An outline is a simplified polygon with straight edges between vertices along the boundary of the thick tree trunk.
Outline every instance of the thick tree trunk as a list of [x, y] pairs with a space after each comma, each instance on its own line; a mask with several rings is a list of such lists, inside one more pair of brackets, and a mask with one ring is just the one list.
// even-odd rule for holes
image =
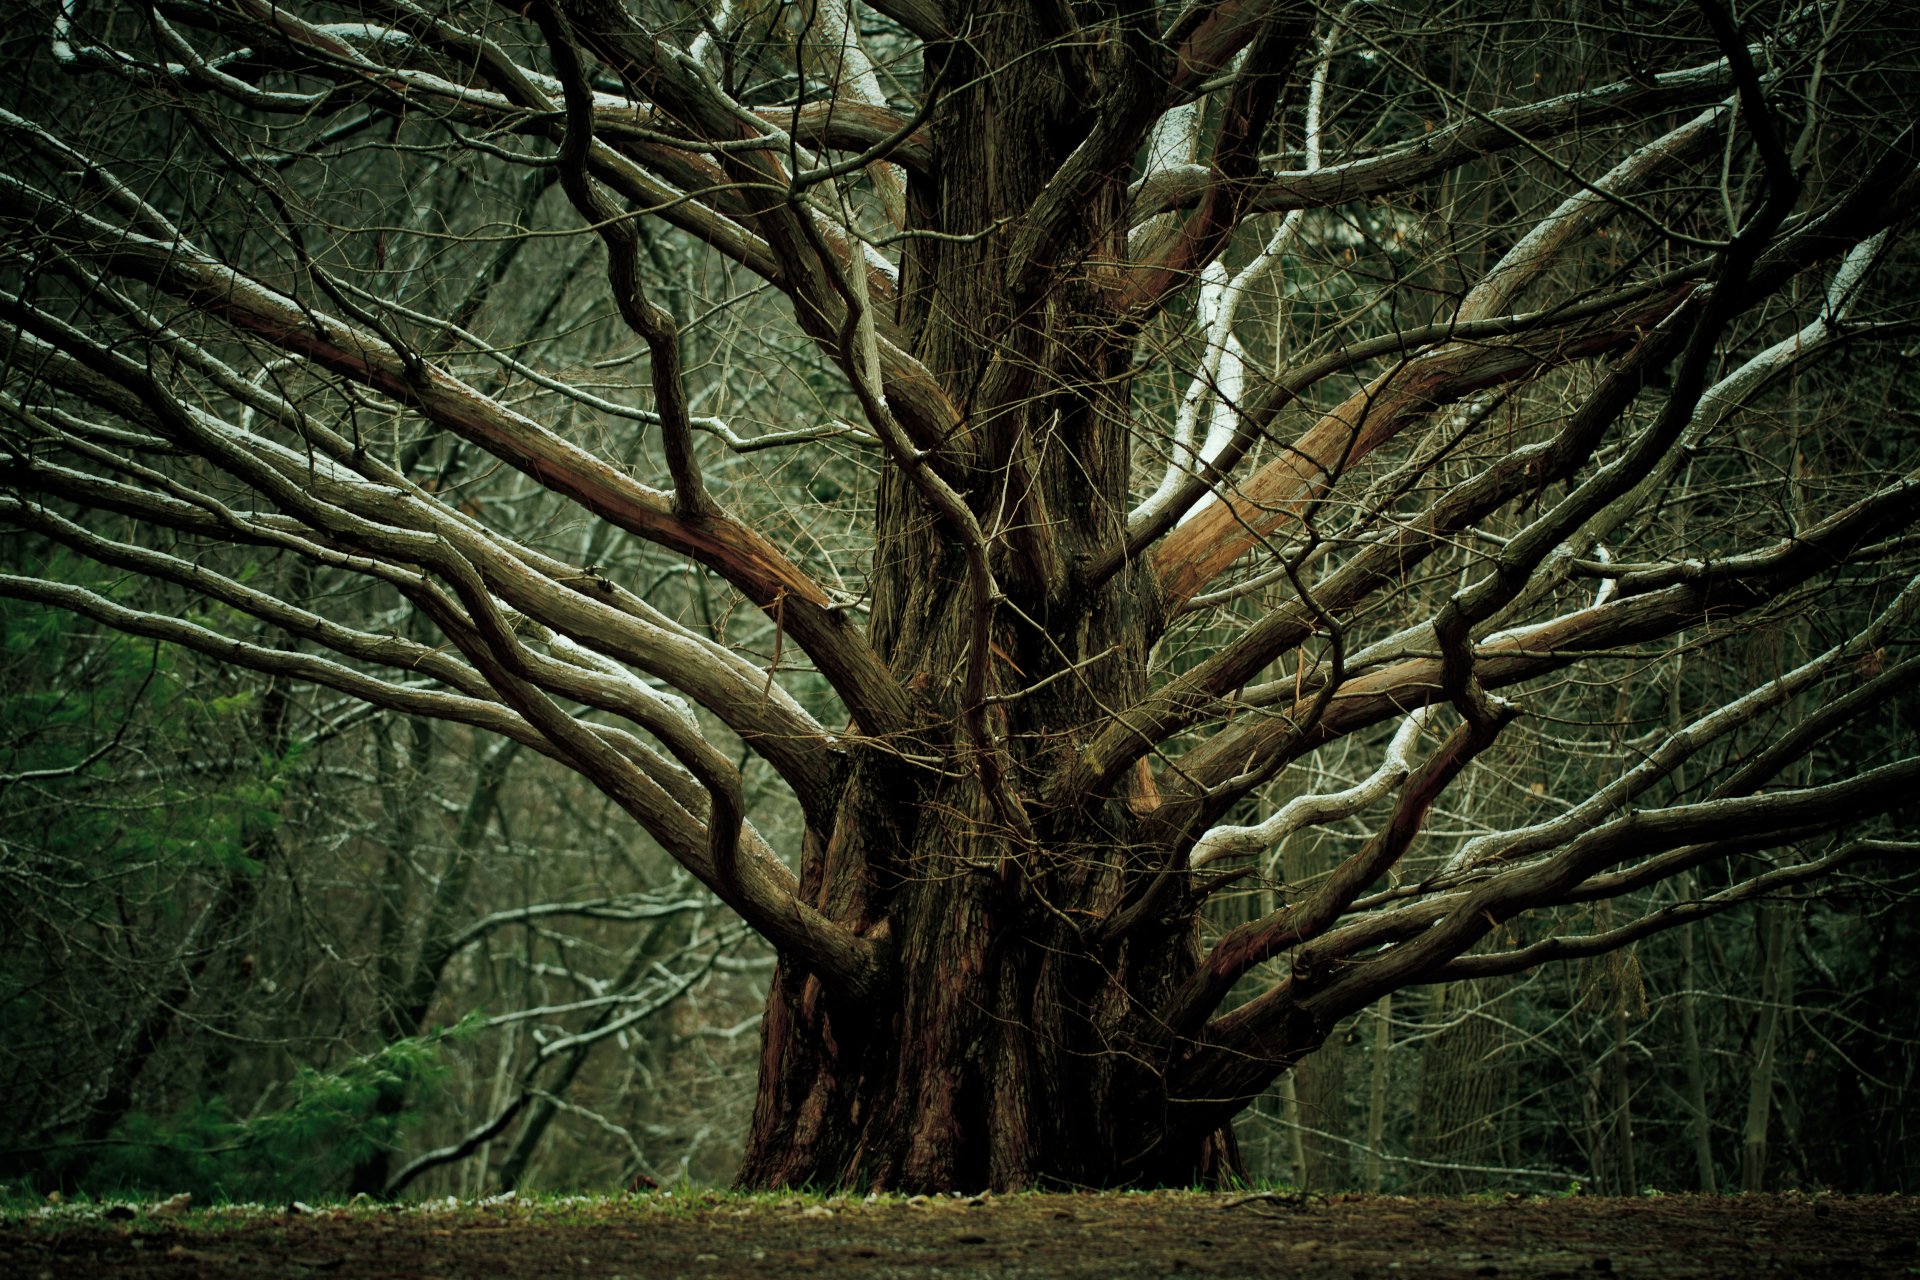
[[[896, 981], [882, 1002], [845, 1001], [791, 962], [778, 969], [764, 1022], [760, 1090], [741, 1182], [933, 1189], [1194, 1180], [1234, 1169], [1231, 1139], [1219, 1129], [1167, 1141], [1167, 1038], [1155, 1015], [1199, 959], [1190, 912], [1106, 948], [1090, 945], [1090, 926], [1116, 909], [1152, 807], [1145, 795], [1112, 794], [1048, 809], [1034, 794], [1116, 706], [1131, 705], [1147, 688], [1146, 612], [1155, 596], [1142, 567], [1087, 588], [1076, 571], [1119, 538], [1127, 511], [1130, 447], [1128, 340], [1116, 325], [1104, 265], [1124, 257], [1124, 186], [1113, 180], [1076, 208], [1076, 224], [1097, 228], [1041, 296], [1026, 296], [1010, 265], [1019, 219], [1086, 132], [1085, 50], [1049, 48], [1040, 8], [1010, 5], [973, 18], [967, 41], [929, 51], [929, 67], [954, 87], [935, 121], [941, 172], [913, 189], [913, 221], [950, 236], [909, 241], [902, 273], [900, 329], [964, 415], [965, 427], [937, 454], [947, 480], [972, 508], [989, 542], [995, 580], [1007, 601], [994, 610], [987, 703], [967, 693], [983, 649], [971, 641], [980, 606], [960, 539], [895, 467], [880, 481], [870, 634], [879, 652], [917, 697], [919, 727], [909, 740], [873, 742], [852, 763], [834, 831], [808, 840], [801, 889], [825, 914], [893, 943]], [[1017, 76], [981, 74], [1020, 63]]]
[[1040, 1184], [1187, 1183], [1220, 1178], [1238, 1170], [1232, 1143], [1223, 1131], [1171, 1146], [1163, 1144], [1169, 1106], [1153, 1008], [1193, 963], [1191, 935], [1134, 941], [1107, 955], [1090, 952], [1075, 921], [1103, 879], [1068, 860], [1049, 868], [1043, 852], [1015, 850], [980, 828], [991, 824], [924, 803], [886, 896], [901, 978], [884, 1004], [839, 1000], [815, 978], [783, 963], [772, 988], [764, 1027], [760, 1093], [740, 1181], [755, 1185], [858, 1185], [899, 1189], [1013, 1188]]

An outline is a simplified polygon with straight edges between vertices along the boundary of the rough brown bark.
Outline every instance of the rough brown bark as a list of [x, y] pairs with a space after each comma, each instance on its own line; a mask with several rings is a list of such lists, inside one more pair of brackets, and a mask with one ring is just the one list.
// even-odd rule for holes
[[[1153, 815], [1122, 788], [1057, 810], [1010, 813], [1003, 797], [1059, 770], [1107, 707], [1132, 704], [1145, 693], [1150, 592], [1140, 569], [1079, 590], [1072, 570], [1118, 536], [1125, 522], [1129, 466], [1128, 347], [1105, 298], [1104, 266], [1124, 254], [1124, 165], [1083, 191], [1074, 226], [1090, 229], [1087, 243], [1041, 242], [1076, 260], [1049, 264], [1065, 277], [1043, 298], [1028, 296], [1006, 259], [1033, 250], [1031, 226], [988, 237], [914, 241], [903, 270], [900, 328], [967, 418], [967, 435], [950, 443], [948, 478], [999, 541], [992, 569], [1008, 599], [992, 618], [990, 689], [1007, 701], [967, 707], [975, 602], [956, 532], [929, 518], [898, 468], [881, 481], [871, 634], [880, 655], [916, 695], [910, 732], [857, 751], [832, 835], [808, 850], [801, 891], [828, 917], [863, 930], [888, 920], [894, 980], [878, 1001], [847, 1001], [798, 968], [783, 964], [768, 1000], [757, 1111], [739, 1180], [753, 1184], [859, 1184], [916, 1189], [1144, 1180], [1182, 1182], [1231, 1172], [1236, 1158], [1224, 1131], [1161, 1150], [1156, 1138], [1168, 1102], [1154, 1011], [1198, 960], [1196, 927], [1189, 917], [1106, 948], [1089, 946], [1088, 926], [1117, 903], [1131, 850]], [[1018, 7], [978, 18], [968, 42], [935, 47], [928, 63], [955, 90], [932, 125], [941, 172], [911, 188], [919, 216], [958, 236], [1026, 211], [1090, 126], [1072, 50], [1034, 59], [1019, 77], [982, 74], [1046, 43], [1039, 12]]]

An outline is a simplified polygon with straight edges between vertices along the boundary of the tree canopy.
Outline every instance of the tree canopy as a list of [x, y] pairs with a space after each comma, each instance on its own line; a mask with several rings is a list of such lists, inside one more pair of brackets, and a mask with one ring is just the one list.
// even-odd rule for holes
[[[1397, 990], [1595, 956], [1843, 871], [1898, 880], [1912, 859], [1920, 551], [1911, 219], [1920, 198], [1912, 36], [1897, 4], [1649, 5], [1187, 3], [531, 0], [527, 4], [53, 0], [9, 27], [0, 218], [0, 514], [11, 530], [0, 595], [259, 674], [272, 693], [251, 730], [279, 761], [289, 714], [337, 718], [357, 704], [497, 736], [575, 772], [776, 951], [745, 1181], [932, 1187], [1182, 1180], [1236, 1169], [1228, 1121], [1347, 1017]], [[429, 959], [393, 1035], [417, 1031], [445, 955]], [[270, 828], [272, 767], [232, 821]]]

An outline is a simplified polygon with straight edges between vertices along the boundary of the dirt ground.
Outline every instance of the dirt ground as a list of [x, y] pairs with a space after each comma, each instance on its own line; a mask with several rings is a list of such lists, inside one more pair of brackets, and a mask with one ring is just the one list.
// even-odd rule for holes
[[858, 1201], [655, 1195], [618, 1199], [307, 1210], [303, 1207], [171, 1212], [160, 1206], [61, 1206], [0, 1219], [0, 1278], [132, 1276], [445, 1277], [631, 1277], [652, 1280], [823, 1275], [845, 1280], [932, 1276], [971, 1277], [1278, 1276], [1315, 1280], [1373, 1277], [1519, 1277], [1920, 1276], [1920, 1198], [1815, 1196], [1433, 1199], [1364, 1196], [1294, 1199], [1168, 1192]]

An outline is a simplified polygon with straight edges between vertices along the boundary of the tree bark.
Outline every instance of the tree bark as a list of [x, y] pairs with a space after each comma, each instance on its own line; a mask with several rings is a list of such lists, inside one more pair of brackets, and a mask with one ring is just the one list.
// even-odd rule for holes
[[1635, 1154], [1631, 1103], [1632, 1091], [1629, 1070], [1630, 1033], [1624, 999], [1617, 999], [1612, 1016], [1612, 1025], [1614, 1042], [1612, 1055], [1613, 1099], [1612, 1129], [1619, 1175], [1618, 1195], [1630, 1196], [1638, 1193], [1639, 1185]]
[[1778, 1045], [1791, 1000], [1790, 983], [1791, 958], [1786, 907], [1769, 903], [1760, 909], [1758, 926], [1761, 948], [1762, 977], [1743, 1131], [1741, 1178], [1743, 1191], [1756, 1192], [1765, 1189], [1770, 1127]]
[[[1876, 282], [1866, 323], [1839, 324], [1920, 200], [1915, 135], [1875, 108], [1832, 130], [1813, 83], [1842, 73], [1843, 35], [1894, 10], [1871, 4], [1810, 46], [1799, 22], [1745, 32], [1708, 4], [1709, 63], [1693, 15], [1662, 26], [1653, 62], [1608, 85], [1547, 44], [1559, 18], [1456, 24], [1443, 39], [1376, 6], [1350, 6], [1325, 35], [1300, 123], [1285, 88], [1325, 9], [1304, 4], [881, 6], [924, 43], [835, 3], [797, 11], [799, 47], [668, 4], [534, 0], [481, 29], [451, 10], [386, 28], [291, 4], [243, 5], [191, 33], [61, 11], [48, 51], [65, 72], [119, 80], [126, 108], [43, 127], [9, 112], [0, 182], [0, 337], [33, 377], [8, 390], [4, 515], [24, 529], [222, 608], [175, 615], [38, 575], [0, 574], [0, 593], [392, 709], [506, 735], [585, 777], [777, 951], [743, 1182], [912, 1189], [1194, 1181], [1235, 1170], [1229, 1119], [1365, 1006], [1409, 985], [1451, 992], [1553, 959], [1590, 957], [1888, 849], [1920, 761], [1893, 753], [1819, 785], [1785, 772], [1917, 679], [1884, 655], [1911, 628], [1918, 473], [1900, 448], [1859, 450], [1848, 412], [1798, 414], [1792, 459], [1759, 457], [1732, 416], [1812, 352], [1900, 340], [1906, 295]], [[354, 220], [327, 144], [282, 155], [274, 136], [297, 117], [336, 141], [386, 119], [393, 190], [495, 192], [419, 213], [446, 258], [532, 222], [549, 172], [594, 238], [616, 327], [473, 313], [527, 270], [499, 256], [463, 305], [386, 264], [388, 219]], [[1830, 602], [1837, 647], [1795, 671], [1703, 672], [1702, 697], [1662, 739], [1598, 738], [1600, 706], [1554, 705], [1645, 673], [1655, 645], [1720, 644], [1809, 615]], [[1470, 1010], [1428, 1041], [1415, 1147], [1456, 1164], [1484, 1157], [1504, 1077], [1486, 1067], [1499, 1027]], [[1367, 826], [1324, 877], [1229, 925], [1251, 847], [1291, 821]], [[397, 812], [391, 888], [377, 903], [387, 1039], [418, 1029], [451, 943], [431, 913], [409, 977]], [[434, 634], [402, 637], [345, 590], [317, 614], [243, 582], [236, 547], [286, 551], [418, 607]], [[1544, 791], [1501, 813], [1469, 796], [1508, 724], [1541, 715], [1593, 731]], [[693, 630], [625, 584], [681, 572], [726, 584], [772, 638], [770, 662]], [[1280, 773], [1342, 739], [1371, 751], [1393, 720], [1392, 744], [1359, 785], [1239, 826]], [[820, 462], [866, 473], [848, 540], [815, 538], [782, 480]], [[135, 178], [150, 109], [212, 195], [237, 176], [279, 215], [256, 236], [254, 206]], [[414, 128], [523, 140], [469, 157], [534, 169], [506, 223], [498, 185], [414, 142]], [[673, 307], [647, 279], [639, 220], [658, 216], [699, 252]], [[809, 384], [738, 420], [827, 417], [833, 424], [740, 437], [715, 410], [761, 379]], [[1660, 905], [1651, 886], [1702, 865], [1754, 868], [1703, 901]], [[509, 469], [447, 486], [418, 469], [445, 438]], [[804, 834], [778, 833], [748, 801], [762, 764], [790, 790]], [[529, 1083], [489, 1123], [408, 1168], [467, 1158], [534, 1099]], [[572, 563], [546, 548], [577, 524], [603, 528], [613, 564]], [[1829, 97], [1900, 100], [1875, 51]], [[1777, 105], [1805, 102], [1814, 156], [1784, 154]], [[1637, 518], [1674, 502], [1703, 511], [1708, 525], [1670, 538]], [[1472, 839], [1416, 846], [1430, 810], [1460, 814]], [[1794, 304], [1785, 285], [1833, 261], [1824, 307]], [[361, 439], [369, 394], [393, 417], [393, 450]], [[1592, 1062], [1594, 1153], [1604, 1158], [1605, 1049]], [[1752, 1083], [1763, 1159], [1773, 1020]], [[288, 635], [278, 649], [234, 635], [227, 609]], [[855, 39], [864, 27], [900, 75], [883, 89]], [[1724, 779], [1663, 787], [1687, 761], [1721, 761]], [[1378, 1149], [1388, 1063], [1383, 1019], [1371, 1120]], [[491, 392], [465, 376], [469, 354], [512, 370]], [[1810, 836], [1866, 823], [1860, 837], [1816, 858]], [[743, 334], [793, 327], [739, 368]], [[1801, 459], [1856, 459], [1812, 485]], [[1749, 750], [1791, 696], [1797, 722]], [[536, 498], [524, 526], [489, 509]], [[739, 455], [793, 448], [756, 472]]]
[[1275, 1087], [1281, 1107], [1281, 1116], [1291, 1181], [1297, 1189], [1309, 1189], [1311, 1173], [1309, 1169], [1303, 1133], [1297, 1074], [1297, 1068], [1282, 1074]]
[[[834, 829], [807, 846], [800, 891], [827, 916], [864, 933], [889, 920], [894, 980], [880, 1001], [849, 1001], [791, 962], [780, 965], [764, 1019], [760, 1092], [740, 1182], [761, 1185], [864, 1185], [910, 1189], [1131, 1181], [1186, 1183], [1233, 1173], [1237, 1155], [1224, 1128], [1163, 1144], [1169, 1044], [1152, 1014], [1198, 963], [1197, 926], [1190, 913], [1106, 947], [1092, 945], [1091, 925], [1116, 908], [1154, 814], [1124, 786], [1049, 810], [1008, 798], [1068, 763], [1107, 707], [1130, 705], [1145, 694], [1154, 584], [1141, 566], [1081, 589], [1072, 572], [1123, 533], [1130, 475], [1129, 343], [1110, 306], [1110, 265], [1125, 258], [1124, 163], [1078, 193], [1074, 223], [1092, 234], [1081, 246], [1034, 246], [1036, 217], [1017, 217], [1058, 194], [1053, 178], [1094, 124], [1075, 87], [1077, 53], [1050, 51], [1017, 77], [984, 75], [1049, 42], [1039, 9], [1013, 5], [975, 15], [967, 41], [929, 47], [928, 70], [953, 86], [932, 126], [943, 166], [910, 190], [921, 222], [953, 237], [909, 240], [901, 275], [901, 331], [967, 419], [967, 436], [949, 441], [946, 479], [996, 538], [990, 568], [1010, 607], [984, 604], [963, 528], [928, 514], [905, 467], [881, 478], [871, 631], [878, 653], [916, 696], [911, 735], [856, 751]], [[1008, 261], [1051, 247], [1076, 254], [1041, 298]], [[977, 231], [1013, 220], [1023, 225], [982, 237]], [[1133, 148], [1102, 135], [1084, 145]]]
[[[1686, 930], [1680, 936], [1681, 955], [1679, 1013], [1681, 1028], [1685, 1094], [1690, 1112], [1689, 1127], [1701, 1193], [1712, 1195], [1717, 1192], [1717, 1178], [1712, 1148], [1711, 1121], [1707, 1105], [1704, 1057], [1700, 1039], [1695, 995], [1694, 931]], [[1679, 884], [1682, 898], [1692, 896], [1692, 876], [1685, 876]]]
[[1391, 1077], [1391, 1020], [1392, 998], [1389, 994], [1374, 1005], [1373, 1014], [1375, 1027], [1369, 1072], [1369, 1101], [1364, 1185], [1366, 1190], [1378, 1192], [1384, 1187], [1384, 1142], [1388, 1091]]
[[1411, 1145], [1415, 1156], [1432, 1166], [1420, 1169], [1413, 1180], [1424, 1192], [1457, 1194], [1478, 1188], [1484, 1180], [1471, 1173], [1472, 1167], [1498, 1164], [1497, 1122], [1505, 1093], [1504, 1067], [1497, 1059], [1505, 1036], [1501, 1022], [1486, 1011], [1500, 1003], [1505, 982], [1498, 980], [1447, 984], [1435, 987], [1432, 1017], [1443, 1024], [1425, 1044]]

